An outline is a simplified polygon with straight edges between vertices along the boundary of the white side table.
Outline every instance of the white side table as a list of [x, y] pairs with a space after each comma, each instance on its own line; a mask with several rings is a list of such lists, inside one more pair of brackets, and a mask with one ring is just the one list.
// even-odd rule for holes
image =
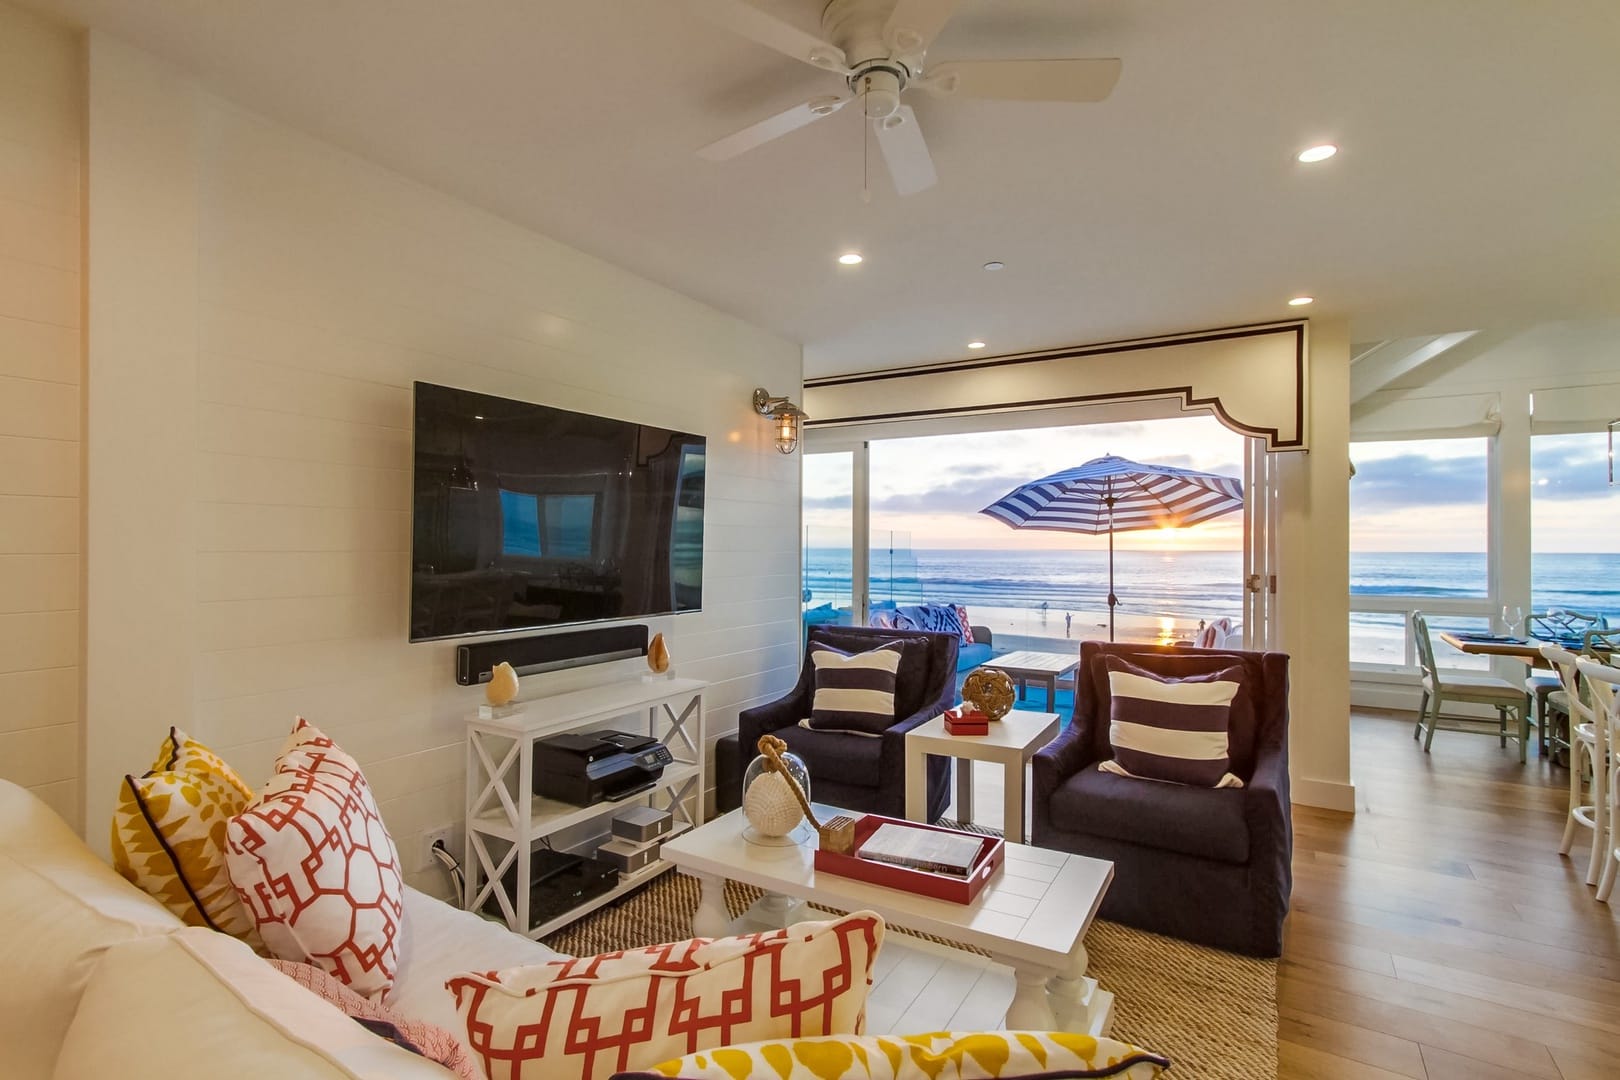
[[996, 762], [1004, 766], [1005, 837], [1011, 843], [1025, 843], [1024, 794], [1025, 768], [1033, 753], [1056, 736], [1062, 723], [1060, 714], [1014, 711], [999, 721], [992, 721], [986, 736], [953, 736], [945, 731], [943, 715], [935, 718], [905, 734], [906, 818], [923, 822], [927, 811], [926, 755], [941, 755], [958, 759], [956, 804], [959, 821], [972, 820], [972, 761]]

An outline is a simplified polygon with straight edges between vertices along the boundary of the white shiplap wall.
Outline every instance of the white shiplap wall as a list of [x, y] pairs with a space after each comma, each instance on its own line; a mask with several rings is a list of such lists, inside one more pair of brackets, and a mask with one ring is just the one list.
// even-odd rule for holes
[[72, 822], [80, 821], [80, 618], [81, 607], [80, 186], [82, 75], [78, 35], [0, 4], [0, 776], [30, 787]]
[[[482, 696], [452, 683], [452, 644], [406, 644], [412, 379], [701, 432], [709, 438], [704, 612], [651, 623], [666, 633], [680, 674], [711, 680], [710, 738], [734, 727], [737, 709], [771, 698], [792, 681], [798, 665], [798, 459], [777, 455], [747, 401], [755, 384], [798, 394], [802, 372], [799, 346], [176, 82], [149, 78], [156, 62], [97, 37], [91, 48], [93, 162], [98, 94], [194, 125], [191, 138], [168, 140], [192, 158], [92, 173], [92, 205], [124, 202], [110, 185], [166, 173], [190, 177], [196, 191], [196, 336], [194, 393], [181, 424], [195, 424], [194, 451], [175, 482], [192, 485], [190, 534], [173, 537], [195, 551], [195, 596], [174, 661], [192, 670], [191, 727], [256, 783], [299, 712], [326, 729], [364, 765], [416, 885], [444, 892], [439, 871], [418, 866], [420, 831], [461, 819], [465, 718]], [[524, 695], [641, 674], [639, 660], [525, 680]], [[100, 718], [92, 692], [90, 737], [132, 738], [113, 717]], [[91, 461], [110, 484], [140, 465]], [[168, 519], [139, 527], [184, 531]], [[126, 272], [128, 288], [154, 288]], [[142, 717], [155, 742], [157, 718]]]

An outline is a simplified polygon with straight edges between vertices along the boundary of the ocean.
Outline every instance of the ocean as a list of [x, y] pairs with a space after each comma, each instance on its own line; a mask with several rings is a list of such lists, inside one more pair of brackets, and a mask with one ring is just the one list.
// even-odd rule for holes
[[[1108, 582], [1106, 551], [920, 550], [897, 548], [871, 551], [872, 598], [876, 602], [947, 601], [966, 605], [972, 622], [1006, 633], [1045, 638], [1085, 637], [1106, 626]], [[1232, 551], [1170, 552], [1118, 551], [1115, 557], [1115, 588], [1121, 625], [1156, 626], [1181, 633], [1210, 618], [1241, 618], [1241, 553]], [[1486, 560], [1483, 553], [1359, 553], [1351, 556], [1351, 594], [1443, 599], [1483, 599], [1487, 594]], [[1620, 622], [1620, 554], [1541, 554], [1533, 559], [1533, 610], [1560, 607], [1608, 615], [1612, 624]], [[827, 606], [847, 608], [851, 598], [849, 549], [806, 548], [804, 574], [807, 610]], [[1373, 663], [1399, 664], [1405, 662], [1402, 614], [1351, 614], [1351, 659]], [[1488, 618], [1432, 617], [1434, 629], [1487, 629]], [[1458, 656], [1454, 667], [1484, 666], [1477, 658]]]

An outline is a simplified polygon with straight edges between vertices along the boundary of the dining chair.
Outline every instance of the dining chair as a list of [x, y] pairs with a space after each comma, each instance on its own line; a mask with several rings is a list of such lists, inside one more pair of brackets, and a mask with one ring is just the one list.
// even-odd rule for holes
[[[1556, 645], [1544, 644], [1539, 651], [1559, 678], [1562, 688], [1553, 696], [1564, 699], [1559, 703], [1569, 719], [1569, 795], [1565, 826], [1559, 849], [1560, 855], [1568, 855], [1573, 847], [1578, 827], [1591, 830], [1591, 841], [1586, 880], [1588, 884], [1598, 884], [1609, 848], [1610, 814], [1608, 753], [1609, 741], [1608, 726], [1586, 701], [1580, 687], [1579, 656]], [[1590, 766], [1592, 775], [1589, 789], [1585, 783], [1585, 773]]]
[[1584, 634], [1582, 641], [1582, 654], [1600, 661], [1609, 660], [1620, 648], [1620, 628], [1603, 628], [1588, 629]]
[[[1602, 659], [1611, 657], [1620, 641], [1620, 629], [1608, 628], [1606, 616], [1585, 614], [1564, 609], [1553, 609], [1543, 616], [1531, 616], [1528, 627], [1531, 637], [1549, 638], [1572, 645], [1577, 638], [1581, 643], [1580, 654]], [[1556, 755], [1569, 747], [1570, 714], [1565, 706], [1561, 682], [1555, 673], [1532, 671], [1525, 680], [1525, 691], [1533, 696], [1535, 704], [1534, 713], [1539, 730], [1543, 756]]]
[[1562, 608], [1553, 608], [1542, 614], [1529, 616], [1526, 628], [1531, 636], [1544, 639], [1566, 639], [1579, 640], [1587, 631], [1606, 629], [1608, 625], [1606, 617], [1600, 614], [1589, 614]]
[[[1611, 747], [1620, 735], [1620, 670], [1588, 657], [1577, 659], [1577, 669], [1591, 695], [1591, 711], [1595, 718], [1594, 726], [1605, 731]], [[1611, 753], [1607, 768], [1607, 819], [1612, 825], [1603, 845], [1602, 866], [1596, 898], [1608, 903], [1617, 875], [1617, 861], [1620, 857], [1612, 827], [1617, 807], [1616, 792], [1616, 755]]]
[[[1435, 732], [1439, 727], [1443, 701], [1483, 704], [1496, 708], [1498, 716], [1498, 734], [1504, 748], [1509, 737], [1508, 714], [1514, 713], [1518, 721], [1519, 756], [1521, 764], [1526, 762], [1530, 723], [1529, 696], [1521, 686], [1496, 676], [1454, 672], [1440, 674], [1425, 616], [1419, 611], [1412, 611], [1410, 621], [1422, 671], [1422, 696], [1414, 740], [1427, 733], [1423, 740], [1424, 751], [1429, 753]], [[1446, 730], [1480, 733], [1479, 727], [1448, 726]]]

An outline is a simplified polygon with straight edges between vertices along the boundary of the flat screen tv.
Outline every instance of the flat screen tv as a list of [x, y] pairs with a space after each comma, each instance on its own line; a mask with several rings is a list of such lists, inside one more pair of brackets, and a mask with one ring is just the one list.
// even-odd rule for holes
[[415, 383], [412, 560], [409, 637], [414, 642], [700, 610], [702, 604], [705, 437], [419, 382]]

